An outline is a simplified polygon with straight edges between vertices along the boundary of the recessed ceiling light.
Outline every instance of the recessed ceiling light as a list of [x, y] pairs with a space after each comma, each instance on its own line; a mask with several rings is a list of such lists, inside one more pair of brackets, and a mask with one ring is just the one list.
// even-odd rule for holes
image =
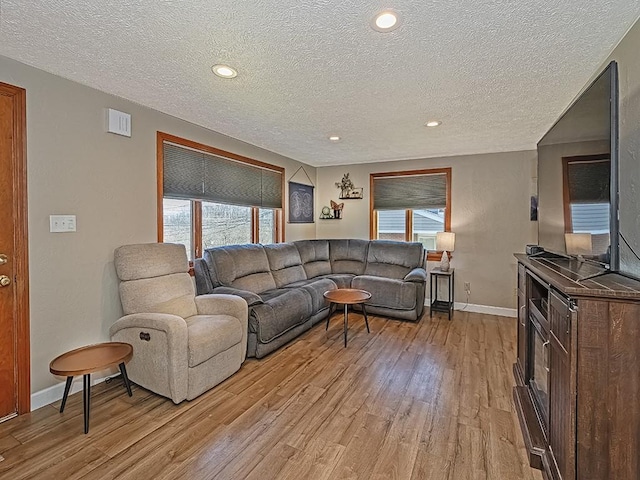
[[328, 139], [333, 142], [337, 142], [340, 141], [341, 137], [336, 135], [331, 135], [333, 136], [329, 136]]
[[391, 10], [385, 10], [378, 13], [373, 19], [371, 23], [371, 27], [375, 30], [379, 32], [389, 32], [396, 29], [400, 24], [400, 19], [399, 15], [395, 12]]
[[212, 67], [213, 73], [222, 78], [233, 78], [237, 76], [237, 71], [231, 67], [226, 65], [221, 64], [217, 64]]
[[430, 127], [435, 127], [440, 126], [442, 122], [437, 120], [433, 120], [431, 121], [427, 121], [429, 122], [425, 123], [425, 126]]

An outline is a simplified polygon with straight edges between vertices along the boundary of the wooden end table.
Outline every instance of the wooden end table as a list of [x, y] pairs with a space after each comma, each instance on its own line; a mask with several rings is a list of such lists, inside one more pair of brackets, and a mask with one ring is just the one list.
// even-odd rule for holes
[[118, 342], [108, 342], [83, 347], [67, 352], [55, 358], [50, 364], [50, 372], [55, 375], [67, 377], [64, 393], [59, 413], [63, 413], [72, 382], [74, 376], [83, 375], [84, 434], [87, 434], [89, 429], [90, 397], [90, 379], [91, 373], [118, 365], [121, 373], [129, 396], [132, 396], [131, 386], [127, 375], [125, 365], [132, 357], [133, 349], [130, 344]]
[[348, 306], [351, 305], [360, 304], [362, 309], [368, 334], [370, 333], [367, 314], [364, 303], [371, 298], [371, 293], [363, 290], [355, 289], [337, 289], [324, 292], [324, 296], [330, 303], [329, 313], [327, 317], [326, 328], [328, 331], [329, 321], [336, 308], [337, 304], [344, 304], [344, 346], [347, 346], [348, 312]]

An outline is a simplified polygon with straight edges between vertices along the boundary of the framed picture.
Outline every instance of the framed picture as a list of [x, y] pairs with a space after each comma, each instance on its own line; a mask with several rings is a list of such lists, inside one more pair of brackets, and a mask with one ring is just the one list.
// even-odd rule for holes
[[302, 184], [289, 181], [289, 223], [314, 223], [314, 187], [309, 185]]

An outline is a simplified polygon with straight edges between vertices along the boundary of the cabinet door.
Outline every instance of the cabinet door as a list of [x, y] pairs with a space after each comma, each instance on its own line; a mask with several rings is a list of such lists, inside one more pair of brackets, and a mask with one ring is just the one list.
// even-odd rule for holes
[[570, 309], [568, 299], [551, 292], [550, 296], [549, 313], [551, 326], [548, 346], [549, 364], [549, 395], [550, 399], [549, 422], [549, 444], [551, 456], [551, 468], [554, 472], [553, 478], [558, 478], [564, 480], [575, 480], [575, 429], [576, 407], [575, 353], [573, 348], [575, 333], [575, 313]]
[[525, 382], [528, 377], [527, 368], [527, 347], [528, 343], [527, 312], [527, 305], [525, 293], [518, 291], [518, 308], [517, 343], [517, 364], [522, 381]]

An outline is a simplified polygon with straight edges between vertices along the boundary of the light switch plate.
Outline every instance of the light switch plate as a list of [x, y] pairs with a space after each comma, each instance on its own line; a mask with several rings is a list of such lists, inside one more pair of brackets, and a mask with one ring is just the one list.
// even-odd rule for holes
[[55, 233], [76, 232], [76, 215], [50, 215], [50, 232]]

